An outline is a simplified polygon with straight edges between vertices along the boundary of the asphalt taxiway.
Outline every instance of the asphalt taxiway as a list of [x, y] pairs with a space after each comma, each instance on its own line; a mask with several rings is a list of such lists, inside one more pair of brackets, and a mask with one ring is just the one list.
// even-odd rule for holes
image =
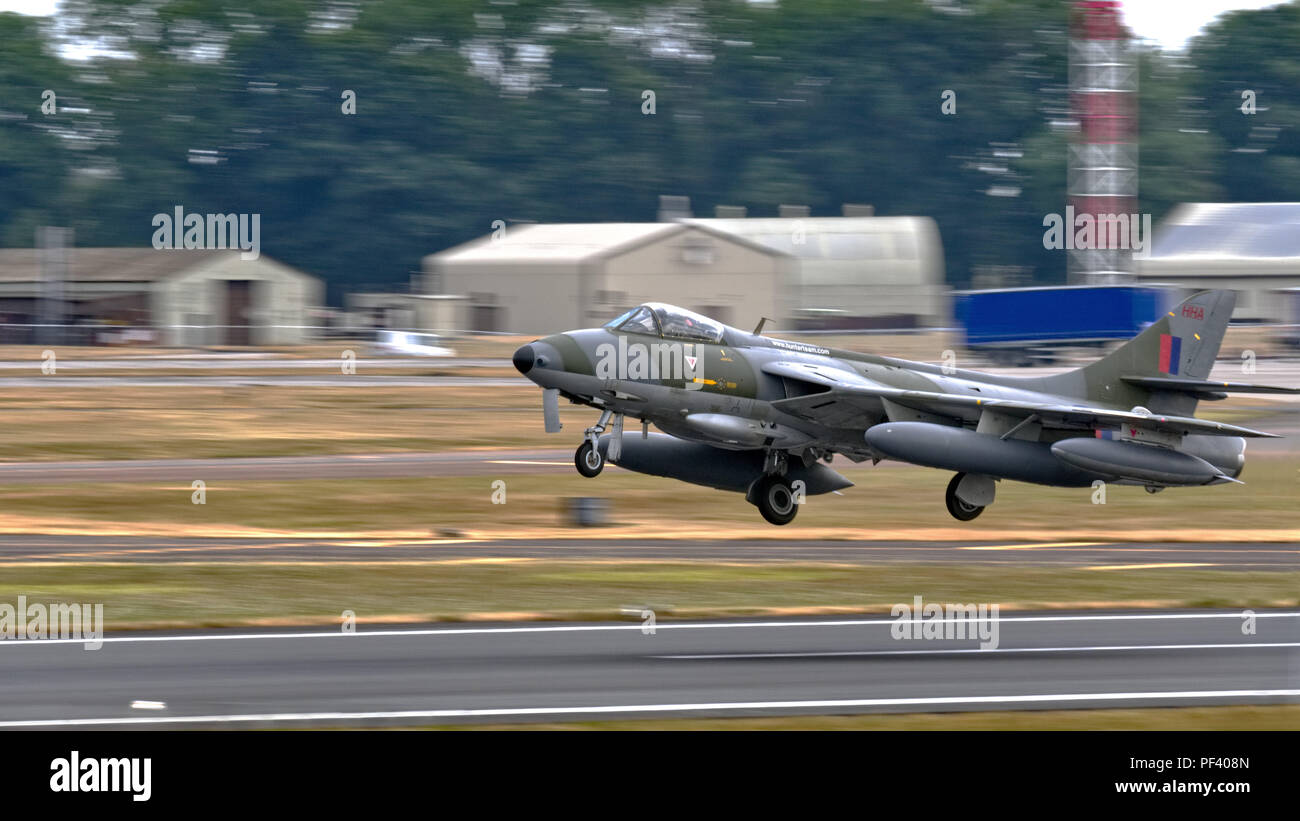
[[284, 480], [350, 478], [396, 478], [549, 472], [573, 468], [573, 451], [569, 449], [493, 449], [434, 452], [415, 452], [344, 455], [232, 458], [60, 461], [0, 463], [0, 484], [154, 481], [231, 480]]

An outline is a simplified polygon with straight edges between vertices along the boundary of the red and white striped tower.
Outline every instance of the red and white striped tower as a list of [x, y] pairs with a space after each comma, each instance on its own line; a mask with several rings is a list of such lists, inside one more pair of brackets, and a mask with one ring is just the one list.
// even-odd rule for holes
[[[1069, 150], [1068, 199], [1076, 215], [1136, 214], [1138, 187], [1137, 94], [1138, 74], [1121, 21], [1119, 0], [1077, 0], [1072, 10], [1070, 46], [1071, 107], [1080, 125]], [[1132, 280], [1132, 254], [1125, 248], [1070, 250], [1067, 275], [1071, 284], [1109, 284]]]

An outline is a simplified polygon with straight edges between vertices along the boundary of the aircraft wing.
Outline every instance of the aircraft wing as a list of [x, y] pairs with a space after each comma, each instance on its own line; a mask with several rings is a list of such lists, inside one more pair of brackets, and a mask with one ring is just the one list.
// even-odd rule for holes
[[882, 399], [919, 411], [963, 420], [987, 408], [1026, 418], [1033, 416], [1046, 428], [1082, 430], [1131, 426], [1171, 433], [1274, 438], [1278, 435], [1233, 425], [1191, 417], [1136, 413], [1092, 406], [1043, 403], [901, 389], [877, 383], [849, 370], [812, 364], [788, 363], [767, 363], [762, 369], [771, 375], [805, 383], [810, 393], [772, 402], [774, 407], [796, 416], [833, 427], [866, 426], [868, 417], [879, 414]]
[[893, 390], [847, 369], [807, 363], [776, 362], [761, 365], [764, 372], [782, 379], [788, 399], [773, 401], [773, 406], [793, 415], [833, 428], [866, 428], [872, 419], [878, 419], [881, 411], [880, 399]]

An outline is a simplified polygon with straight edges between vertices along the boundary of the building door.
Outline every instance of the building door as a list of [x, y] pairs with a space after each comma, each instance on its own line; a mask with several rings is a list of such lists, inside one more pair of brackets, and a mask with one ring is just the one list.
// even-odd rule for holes
[[472, 309], [472, 329], [481, 332], [493, 332], [500, 331], [500, 307], [489, 305], [474, 305]]
[[225, 345], [250, 346], [252, 337], [250, 328], [252, 313], [252, 281], [229, 280], [227, 284], [227, 314], [225, 323]]

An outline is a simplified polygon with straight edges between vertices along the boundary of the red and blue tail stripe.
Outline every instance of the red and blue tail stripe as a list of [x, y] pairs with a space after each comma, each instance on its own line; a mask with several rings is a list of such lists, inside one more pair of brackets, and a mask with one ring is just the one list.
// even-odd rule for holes
[[1165, 334], [1160, 334], [1159, 371], [1173, 375], [1178, 375], [1181, 355], [1181, 337]]

